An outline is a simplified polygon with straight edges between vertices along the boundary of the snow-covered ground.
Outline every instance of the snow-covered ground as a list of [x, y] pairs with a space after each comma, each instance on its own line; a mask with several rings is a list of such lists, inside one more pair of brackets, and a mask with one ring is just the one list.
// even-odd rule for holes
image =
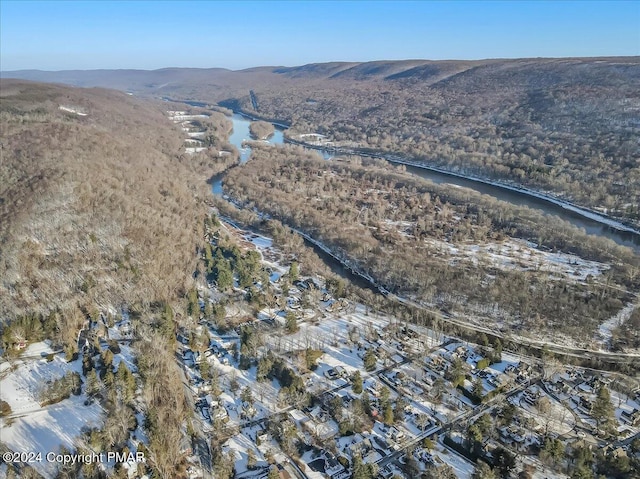
[[518, 394], [515, 398], [519, 405], [520, 409], [525, 416], [533, 420], [538, 427], [533, 427], [541, 432], [547, 431], [555, 433], [559, 435], [565, 435], [570, 433], [575, 426], [575, 418], [571, 410], [556, 401], [542, 392], [540, 396], [548, 399], [548, 410], [541, 410], [522, 399], [522, 394]]
[[[98, 404], [83, 405], [87, 398], [84, 394], [73, 396], [56, 404], [41, 407], [38, 398], [43, 387], [48, 383], [60, 378], [69, 372], [81, 372], [82, 368], [81, 358], [68, 364], [61, 355], [55, 355], [52, 361], [48, 362], [45, 356], [53, 351], [46, 343], [35, 343], [27, 349], [24, 355], [33, 359], [16, 360], [14, 369], [10, 371], [0, 380], [0, 399], [8, 402], [12, 409], [12, 415], [3, 419], [0, 435], [0, 441], [14, 452], [41, 452], [43, 458], [50, 452], [57, 453], [62, 446], [71, 450], [75, 449], [75, 441], [85, 427], [99, 426], [104, 419], [104, 412]], [[46, 477], [54, 477], [57, 466], [44, 460], [40, 462], [32, 464], [40, 474]]]
[[433, 450], [433, 455], [439, 458], [444, 463], [452, 467], [458, 479], [470, 479], [475, 469], [474, 465], [463, 457], [450, 449], [438, 444], [436, 449]]
[[76, 114], [79, 116], [87, 116], [87, 113], [83, 112], [79, 109], [77, 108], [73, 108], [61, 105], [60, 104], [59, 109], [66, 112]]
[[[376, 421], [372, 430], [339, 438], [337, 424], [324, 413], [299, 411], [298, 419], [300, 435], [311, 427], [319, 435], [335, 438], [336, 449], [349, 458], [355, 450], [362, 448], [365, 462], [375, 462], [419, 437], [437, 430], [437, 423], [445, 423], [463, 414], [472, 415], [473, 404], [446, 381], [441, 399], [436, 404], [431, 392], [435, 380], [443, 374], [442, 361], [451, 362], [453, 356], [462, 357], [474, 374], [481, 378], [485, 393], [495, 389], [498, 383], [513, 385], [515, 368], [526, 358], [507, 353], [503, 353], [503, 360], [479, 372], [476, 368], [481, 356], [473, 347], [459, 340], [452, 341], [425, 328], [414, 325], [404, 330], [395, 318], [372, 311], [363, 305], [336, 301], [322, 289], [303, 291], [303, 285], [289, 288], [286, 310], [263, 308], [254, 327], [269, 330], [259, 355], [271, 350], [301, 375], [309, 390], [315, 393], [330, 392], [348, 404], [349, 396], [355, 396], [349, 383], [351, 372], [360, 371], [370, 398], [375, 398], [383, 386], [388, 386], [392, 402], [400, 394], [408, 401], [404, 421], [389, 429]], [[608, 269], [607, 265], [583, 260], [577, 256], [539, 251], [534, 244], [517, 240], [485, 245], [458, 245], [449, 253], [468, 260], [487, 262], [496, 267], [540, 271], [550, 276], [567, 278], [577, 282], [586, 281], [589, 275], [596, 277]], [[256, 383], [256, 366], [240, 371], [236, 360], [225, 357], [212, 359], [221, 376], [221, 402], [227, 410], [232, 424], [248, 424], [241, 416], [242, 403], [229, 387], [233, 378], [242, 387], [252, 388], [257, 419], [292, 406], [281, 401], [280, 386], [276, 380]], [[548, 430], [557, 434], [575, 436], [576, 419], [590, 426], [589, 418], [581, 416], [571, 403], [563, 404], [548, 396], [549, 403], [545, 412], [526, 402], [521, 393], [511, 398], [525, 418], [538, 425], [526, 430], [526, 443], [539, 440], [540, 431]], [[225, 225], [239, 238], [244, 248], [254, 248], [261, 253], [263, 264], [276, 273], [271, 275], [275, 290], [279, 290], [279, 275], [288, 271], [289, 258], [276, 248], [270, 238]], [[247, 469], [247, 452], [253, 448], [255, 431], [246, 427], [224, 447], [234, 451], [239, 477], [248, 478], [260, 473]], [[439, 445], [434, 454], [438, 461], [451, 465], [459, 479], [471, 478], [473, 465], [457, 454]], [[287, 309], [298, 315], [298, 331], [291, 335], [274, 325], [272, 319], [284, 316]], [[315, 370], [307, 373], [302, 352], [308, 348], [323, 350]], [[367, 349], [375, 349], [378, 359], [375, 372], [365, 372], [362, 358]], [[616, 416], [633, 411], [634, 405], [620, 398]], [[237, 335], [231, 340], [213, 334], [212, 339], [230, 350], [230, 342], [238, 344]], [[413, 353], [439, 359], [433, 362], [409, 361]], [[309, 464], [322, 456], [315, 450], [302, 458]], [[303, 309], [302, 298], [313, 303], [312, 309]], [[262, 445], [255, 455], [260, 464], [264, 450]], [[444, 251], [454, 247], [443, 241], [438, 247]], [[512, 434], [519, 434], [526, 429], [521, 427]], [[407, 228], [408, 224], [397, 224], [398, 228]], [[387, 365], [393, 367], [386, 371], [380, 370]], [[285, 462], [286, 456], [276, 452]]]
[[193, 154], [203, 151], [207, 149], [206, 147], [186, 147], [185, 149], [186, 153]]
[[451, 256], [451, 261], [468, 260], [475, 264], [482, 263], [505, 270], [535, 271], [547, 273], [565, 279], [575, 281], [585, 281], [588, 276], [597, 277], [609, 269], [609, 265], [599, 262], [586, 260], [572, 254], [547, 252], [536, 249], [536, 244], [522, 240], [514, 239], [498, 243], [472, 244], [454, 244], [430, 238], [427, 242]]
[[55, 476], [57, 465], [53, 463], [49, 463], [44, 459], [49, 452], [58, 453], [62, 445], [69, 450], [74, 450], [76, 446], [76, 438], [81, 435], [84, 428], [89, 427], [100, 426], [104, 419], [104, 412], [100, 406], [96, 404], [85, 406], [84, 402], [87, 398], [83, 395], [71, 397], [59, 403], [12, 420], [9, 424], [5, 421], [0, 431], [0, 441], [14, 452], [40, 452], [43, 458], [41, 462], [31, 464], [39, 473], [48, 478]]
[[199, 119], [208, 118], [208, 115], [202, 114], [190, 115], [184, 113], [186, 112], [173, 112], [177, 114], [171, 115], [172, 112], [169, 112], [170, 114], [169, 119], [176, 123], [178, 122], [189, 121]]
[[55, 355], [52, 362], [47, 362], [46, 356], [53, 351], [48, 344], [43, 342], [30, 345], [24, 352], [23, 357], [36, 357], [36, 359], [21, 359], [14, 361], [14, 369], [0, 380], [0, 399], [8, 402], [14, 415], [23, 414], [40, 409], [38, 398], [41, 390], [46, 384], [62, 377], [68, 372], [81, 372], [81, 362], [67, 363], [61, 355]]
[[612, 331], [621, 325], [630, 318], [632, 312], [637, 305], [637, 302], [630, 302], [614, 316], [601, 324], [598, 330], [596, 340], [602, 344], [602, 348], [606, 350], [612, 338]]

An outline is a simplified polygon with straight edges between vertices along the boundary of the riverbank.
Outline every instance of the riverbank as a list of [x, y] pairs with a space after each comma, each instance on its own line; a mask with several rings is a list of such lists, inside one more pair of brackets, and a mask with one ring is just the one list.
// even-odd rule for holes
[[[541, 192], [519, 185], [482, 177], [437, 166], [432, 166], [395, 155], [386, 154], [355, 148], [325, 147], [290, 138], [284, 135], [283, 131], [289, 128], [290, 124], [246, 112], [234, 104], [232, 109], [235, 115], [253, 121], [260, 120], [272, 123], [276, 128], [276, 137], [274, 143], [289, 143], [294, 144], [325, 153], [325, 158], [338, 154], [354, 155], [372, 158], [382, 159], [390, 163], [402, 165], [417, 169], [426, 172], [432, 172], [438, 174], [509, 193], [524, 198], [528, 198], [532, 201], [544, 203], [556, 209], [556, 211], [550, 211], [540, 204], [536, 207], [548, 214], [558, 216], [584, 230], [589, 234], [607, 237], [620, 245], [633, 249], [635, 253], [640, 254], [640, 227], [634, 224], [627, 223], [596, 210], [576, 204], [553, 195], [549, 192]], [[513, 203], [510, 199], [500, 198], [494, 193], [477, 190], [482, 193], [491, 195]], [[185, 103], [192, 105], [205, 106], [202, 102], [189, 101]], [[459, 185], [469, 187], [474, 189], [473, 185]], [[576, 221], [575, 218], [580, 218], [585, 221]], [[595, 225], [600, 225], [597, 231]], [[536, 206], [526, 205], [535, 208]]]
[[[511, 184], [454, 171], [441, 167], [425, 165], [419, 162], [380, 153], [375, 153], [354, 148], [347, 148], [333, 147], [329, 149], [336, 154], [354, 155], [384, 160], [390, 163], [408, 166], [445, 175], [510, 191], [525, 196], [537, 199], [562, 208], [621, 232], [628, 233], [635, 236], [640, 246], [640, 230], [626, 224], [612, 217], [603, 214], [595, 210], [584, 207], [559, 198], [518, 185]], [[286, 137], [284, 142], [302, 146], [306, 148], [323, 151], [327, 148]]]

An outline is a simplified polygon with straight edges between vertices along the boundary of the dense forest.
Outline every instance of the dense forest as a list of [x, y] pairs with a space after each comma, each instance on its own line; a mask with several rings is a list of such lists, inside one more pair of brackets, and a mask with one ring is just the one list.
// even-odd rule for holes
[[[470, 321], [487, 321], [529, 334], [560, 332], [588, 343], [598, 325], [621, 309], [633, 297], [627, 292], [638, 289], [638, 258], [630, 251], [605, 240], [590, 237], [560, 220], [554, 220], [529, 209], [515, 207], [465, 189], [432, 184], [375, 160], [325, 161], [299, 148], [254, 148], [252, 161], [230, 171], [225, 180], [225, 191], [248, 210], [255, 209], [312, 235], [371, 276], [391, 292], [468, 316]], [[525, 264], [524, 257], [531, 254], [524, 245], [512, 247], [514, 239], [533, 241], [544, 250], [577, 254], [575, 261], [581, 258], [596, 261], [603, 265], [599, 273], [580, 280], [575, 278], [580, 267], [575, 265], [567, 275], [549, 273], [542, 261], [532, 266]], [[513, 263], [505, 267], [503, 258], [495, 259], [505, 248], [514, 259]]]
[[[531, 187], [639, 224], [640, 216], [640, 148], [636, 140], [640, 132], [637, 114], [640, 107], [640, 63], [635, 59], [564, 60], [520, 60], [464, 63], [460, 62], [432, 62], [399, 71], [396, 63], [362, 64], [334, 73], [312, 90], [305, 88], [272, 89], [258, 95], [261, 114], [271, 118], [281, 118], [292, 123], [291, 133], [317, 132], [327, 135], [338, 145], [352, 146], [400, 156], [429, 165]], [[252, 104], [242, 97], [241, 108], [253, 113]], [[285, 69], [281, 75], [293, 75], [294, 71]]]
[[423, 60], [312, 64], [296, 67], [261, 67], [238, 71], [219, 69], [166, 69], [153, 71], [61, 72], [41, 72], [29, 71], [4, 73], [25, 78], [114, 87], [133, 91], [138, 94], [221, 103], [264, 119], [277, 120], [292, 125], [290, 134], [315, 132], [327, 135], [335, 144], [366, 149], [400, 156], [430, 165], [525, 186], [595, 209], [640, 226], [640, 147], [636, 140], [640, 133], [640, 57], [602, 58], [526, 59], [462, 61], [431, 61]]
[[[15, 343], [49, 340], [55, 349], [63, 349], [68, 360], [78, 357], [78, 332], [87, 324], [107, 317], [111, 325], [126, 310], [142, 340], [134, 345], [142, 385], [134, 407], [149, 412], [145, 418], [149, 441], [147, 451], [148, 465], [157, 477], [177, 478], [182, 456], [179, 445], [184, 421], [184, 393], [173, 355], [175, 316], [184, 316], [183, 298], [192, 284], [208, 210], [203, 201], [209, 193], [192, 158], [182, 153], [184, 133], [168, 120], [164, 105], [145, 102], [117, 92], [98, 89], [80, 89], [3, 79], [0, 88], [0, 131], [2, 154], [0, 165], [0, 328], [3, 356], [10, 357]], [[91, 443], [96, 450], [120, 450], [126, 446], [133, 417], [133, 394], [122, 395], [116, 387], [100, 392], [108, 417], [101, 431], [91, 431]], [[102, 383], [92, 371], [95, 363], [105, 384], [110, 384], [115, 376], [109, 360], [114, 354], [107, 348], [97, 360], [84, 356], [89, 391]]]
[[0, 233], [2, 241], [0, 312], [7, 317], [29, 313], [47, 313], [56, 307], [64, 310], [87, 304], [115, 304], [174, 298], [183, 288], [185, 273], [194, 269], [193, 248], [199, 236], [196, 219], [204, 214], [203, 205], [196, 199], [207, 191], [189, 178], [189, 169], [176, 158], [182, 142], [179, 132], [172, 128], [162, 111], [118, 93], [99, 90], [84, 91], [54, 86], [3, 81], [1, 115], [3, 160], [0, 169]]

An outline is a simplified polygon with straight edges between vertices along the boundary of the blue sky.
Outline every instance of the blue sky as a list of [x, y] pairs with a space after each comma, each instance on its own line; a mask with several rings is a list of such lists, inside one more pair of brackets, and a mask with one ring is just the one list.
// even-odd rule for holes
[[31, 69], [53, 70], [110, 68], [219, 67], [238, 69], [264, 65], [282, 65], [289, 66], [328, 61], [362, 61], [386, 59], [462, 59], [540, 57], [640, 55], [640, 1], [520, 1], [358, 1], [215, 2], [125, 1], [49, 1], [0, 0], [0, 70]]

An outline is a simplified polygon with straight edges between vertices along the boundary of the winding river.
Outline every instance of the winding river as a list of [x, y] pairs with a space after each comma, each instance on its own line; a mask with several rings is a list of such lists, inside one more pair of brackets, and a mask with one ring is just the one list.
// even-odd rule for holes
[[[636, 253], [640, 252], [640, 234], [621, 231], [569, 210], [548, 201], [480, 181], [476, 181], [445, 173], [407, 165], [407, 171], [439, 184], [446, 183], [456, 186], [466, 187], [511, 203], [536, 209], [550, 215], [556, 215], [592, 234], [608, 238], [620, 244], [632, 247]], [[322, 244], [302, 232], [298, 231], [306, 243], [313, 247], [316, 252], [335, 273], [348, 279], [360, 287], [385, 294], [390, 294], [377, 284], [374, 279], [363, 273], [353, 269], [330, 251]], [[626, 354], [587, 350], [569, 347], [565, 345], [545, 344], [551, 351], [582, 359], [592, 359], [596, 357], [600, 360], [614, 364], [620, 361], [625, 362], [630, 359]], [[242, 148], [243, 141], [250, 139], [249, 128], [251, 121], [238, 114], [232, 116], [234, 131], [230, 140], [241, 152], [240, 162], [243, 163], [249, 160], [250, 148]], [[222, 195], [223, 172], [212, 179], [212, 192], [217, 195]], [[477, 327], [462, 323], [449, 316], [441, 316], [442, 321], [450, 322], [461, 328], [477, 330]], [[538, 350], [543, 343], [536, 340], [520, 338], [522, 344]], [[279, 145], [285, 141], [281, 130], [277, 130], [268, 142]], [[419, 303], [415, 303], [405, 298], [389, 295], [398, 301], [419, 308], [424, 308]], [[486, 329], [489, 334], [496, 334], [494, 330]], [[329, 153], [323, 152], [326, 159]]]
[[[620, 230], [555, 203], [545, 199], [532, 196], [524, 192], [508, 189], [502, 186], [490, 184], [481, 180], [467, 178], [454, 174], [447, 173], [410, 165], [406, 165], [406, 171], [439, 184], [446, 183], [456, 186], [469, 188], [500, 200], [538, 210], [546, 214], [557, 216], [590, 234], [609, 238], [618, 244], [630, 247], [640, 253], [640, 235], [633, 232]], [[252, 121], [237, 113], [232, 116], [233, 126], [233, 132], [229, 141], [240, 150], [240, 163], [244, 163], [249, 159], [250, 147], [243, 147], [243, 141], [250, 139], [249, 126]], [[212, 179], [212, 190], [214, 194], [222, 195], [222, 181], [224, 174], [220, 174]], [[276, 128], [274, 135], [269, 139], [269, 143], [278, 144], [285, 143], [282, 129]], [[320, 151], [327, 160], [331, 155], [325, 151]]]

